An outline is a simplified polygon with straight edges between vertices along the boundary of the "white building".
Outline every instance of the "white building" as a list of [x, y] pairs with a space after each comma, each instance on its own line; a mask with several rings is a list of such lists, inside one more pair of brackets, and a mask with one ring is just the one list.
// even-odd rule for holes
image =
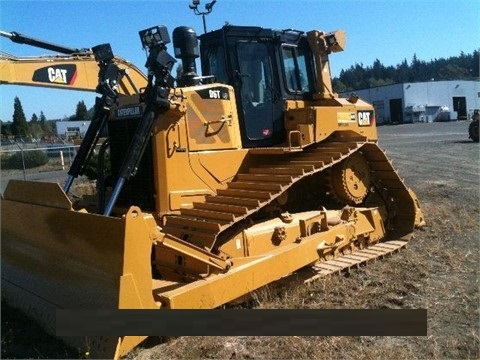
[[83, 120], [79, 121], [58, 121], [55, 123], [56, 127], [57, 135], [63, 139], [83, 138], [89, 126], [91, 121], [87, 120]]
[[[435, 81], [395, 84], [354, 91], [359, 97], [373, 104], [375, 108], [377, 124], [442, 121], [455, 120], [464, 120], [469, 119], [474, 109], [480, 109], [480, 81], [452, 80], [454, 81]], [[344, 97], [348, 97], [352, 92], [340, 94]]]

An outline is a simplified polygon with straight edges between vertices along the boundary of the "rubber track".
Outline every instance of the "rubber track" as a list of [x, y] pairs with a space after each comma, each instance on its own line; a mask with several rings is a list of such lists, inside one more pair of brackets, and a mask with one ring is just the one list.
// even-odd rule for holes
[[[228, 184], [226, 189], [218, 190], [216, 195], [207, 197], [205, 203], [195, 202], [192, 209], [182, 209], [180, 215], [168, 216], [165, 224], [164, 231], [206, 249], [211, 249], [218, 235], [270, 203], [297, 182], [306, 177], [323, 171], [340, 162], [361, 149], [370, 165], [375, 177], [380, 180], [385, 188], [393, 191], [392, 196], [402, 198], [409, 197], [408, 191], [384, 153], [380, 150], [376, 144], [360, 139], [359, 141], [343, 142], [324, 142], [305, 149], [299, 152], [268, 156], [268, 161], [249, 168], [247, 172], [240, 173]], [[252, 153], [261, 155], [274, 153], [276, 149], [265, 149], [265, 154], [259, 149], [255, 149]], [[411, 218], [411, 214], [405, 214], [404, 218]], [[395, 214], [401, 218], [403, 214]], [[277, 153], [282, 153], [280, 148]]]

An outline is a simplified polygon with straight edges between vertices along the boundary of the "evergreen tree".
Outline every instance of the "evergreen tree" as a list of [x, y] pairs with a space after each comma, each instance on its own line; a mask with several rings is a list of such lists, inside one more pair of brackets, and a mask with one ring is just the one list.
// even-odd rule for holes
[[412, 62], [410, 68], [410, 76], [409, 80], [410, 82], [421, 81], [422, 79], [422, 62], [417, 58], [416, 54], [414, 54], [412, 60]]
[[7, 122], [1, 121], [1, 132], [2, 136], [9, 137], [13, 135], [12, 124], [12, 122]]
[[45, 131], [46, 119], [46, 118], [43, 112], [44, 111], [41, 111], [40, 116], [40, 123], [42, 127], [42, 129], [44, 129]]
[[469, 75], [469, 70], [465, 68], [463, 68], [455, 64], [449, 64], [439, 70], [438, 73], [438, 78], [443, 80], [444, 78], [445, 80], [452, 79], [468, 79]]
[[52, 135], [53, 133], [53, 128], [52, 124], [48, 121], [47, 121], [46, 117], [43, 112], [44, 111], [41, 111], [39, 120], [40, 122], [41, 128], [46, 135]]
[[43, 133], [39, 119], [35, 112], [34, 114], [33, 112], [29, 125], [29, 130], [32, 137], [36, 139], [41, 137]]
[[358, 89], [368, 88], [397, 83], [414, 82], [437, 80], [479, 80], [479, 52], [474, 50], [473, 54], [466, 54], [462, 51], [459, 56], [454, 56], [447, 59], [433, 59], [428, 62], [420, 60], [414, 53], [410, 66], [405, 58], [399, 65], [386, 67], [376, 58], [372, 66], [366, 66], [358, 63], [346, 70], [342, 70], [338, 78], [332, 79], [334, 84], [342, 85], [342, 90], [338, 88], [338, 92], [354, 91]]
[[76, 120], [89, 120], [90, 118], [87, 108], [83, 100], [81, 101], [79, 101], [76, 108], [75, 119]]
[[472, 77], [477, 80], [479, 80], [480, 78], [480, 57], [479, 55], [480, 53], [477, 49], [470, 58], [468, 67]]
[[338, 93], [344, 92], [347, 91], [347, 88], [344, 83], [337, 78], [335, 78], [334, 80], [333, 78], [332, 84], [333, 90]]
[[372, 68], [372, 78], [376, 80], [384, 79], [386, 77], [385, 70], [385, 66], [381, 63], [379, 59], [377, 57], [374, 62]]
[[405, 59], [397, 66], [396, 71], [395, 82], [399, 83], [403, 83], [409, 81], [409, 67], [408, 63], [406, 59]]
[[13, 123], [12, 125], [13, 129], [13, 135], [21, 137], [26, 137], [28, 134], [28, 125], [23, 109], [22, 105], [19, 98], [15, 96], [14, 100], [14, 104]]

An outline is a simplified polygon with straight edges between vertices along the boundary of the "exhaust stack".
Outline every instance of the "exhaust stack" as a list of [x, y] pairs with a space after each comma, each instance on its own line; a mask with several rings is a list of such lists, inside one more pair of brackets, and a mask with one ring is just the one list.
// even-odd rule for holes
[[182, 72], [178, 79], [178, 86], [193, 86], [199, 84], [198, 76], [196, 72], [196, 68], [195, 59], [199, 57], [199, 49], [197, 35], [192, 28], [185, 26], [174, 28], [173, 35], [173, 44], [175, 57], [182, 60]]

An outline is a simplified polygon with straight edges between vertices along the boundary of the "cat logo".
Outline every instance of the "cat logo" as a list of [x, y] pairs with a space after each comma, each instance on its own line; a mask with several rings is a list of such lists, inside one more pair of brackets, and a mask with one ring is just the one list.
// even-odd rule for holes
[[372, 111], [358, 111], [357, 116], [358, 125], [361, 126], [369, 126], [373, 124], [374, 122], [374, 112]]
[[48, 75], [50, 82], [67, 84], [67, 76], [66, 78], [67, 70], [65, 69], [57, 69], [49, 67], [47, 71], [48, 71]]
[[77, 72], [76, 65], [72, 64], [66, 64], [62, 65], [54, 65], [38, 69], [33, 73], [32, 81], [37, 82], [56, 84], [65, 85], [73, 85], [75, 81], [77, 76]]

